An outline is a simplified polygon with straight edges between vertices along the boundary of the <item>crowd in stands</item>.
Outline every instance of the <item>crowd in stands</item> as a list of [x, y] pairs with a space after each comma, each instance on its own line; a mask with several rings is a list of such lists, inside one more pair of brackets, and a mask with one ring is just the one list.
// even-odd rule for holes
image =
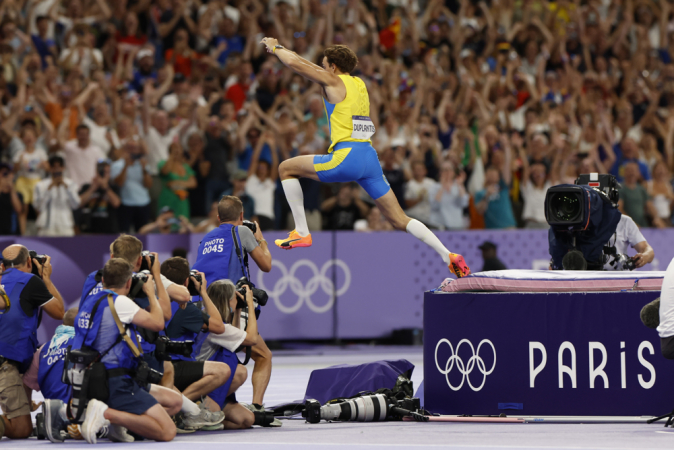
[[[666, 0], [420, 0], [3, 0], [0, 11], [0, 234], [72, 235], [76, 233], [179, 233], [208, 231], [218, 224], [212, 204], [226, 193], [242, 198], [247, 218], [255, 218], [263, 229], [293, 229], [292, 219], [278, 176], [278, 163], [295, 155], [325, 153], [331, 136], [319, 87], [292, 73], [258, 43], [267, 35], [319, 65], [324, 47], [345, 44], [356, 51], [360, 62], [352, 75], [363, 78], [369, 90], [371, 118], [377, 129], [372, 141], [393, 191], [409, 215], [436, 229], [546, 227], [543, 203], [548, 186], [573, 182], [580, 173], [613, 173], [622, 184], [620, 208], [640, 226], [672, 227], [674, 148], [674, 50], [672, 4]], [[391, 230], [368, 196], [357, 185], [327, 185], [302, 180], [310, 229]]]

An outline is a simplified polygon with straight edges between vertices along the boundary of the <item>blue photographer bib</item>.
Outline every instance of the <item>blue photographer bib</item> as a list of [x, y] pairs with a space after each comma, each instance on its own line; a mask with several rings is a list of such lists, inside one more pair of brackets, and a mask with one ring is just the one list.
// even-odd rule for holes
[[65, 339], [61, 339], [57, 336], [43, 346], [39, 356], [38, 383], [43, 397], [47, 399], [59, 399], [64, 402], [68, 402], [70, 398], [70, 386], [62, 383], [62, 375], [64, 363], [64, 359], [68, 346], [70, 346], [74, 340], [74, 336], [64, 336]]
[[[228, 279], [235, 283], [240, 278], [245, 275], [241, 264], [237, 256], [232, 238], [232, 229], [235, 225], [227, 224], [221, 224], [219, 227], [206, 234], [200, 243], [197, 255], [197, 260], [192, 268], [205, 274], [208, 286], [216, 280]], [[241, 246], [241, 241], [238, 235], [238, 230], [235, 231], [236, 236], [243, 255], [243, 249]]]

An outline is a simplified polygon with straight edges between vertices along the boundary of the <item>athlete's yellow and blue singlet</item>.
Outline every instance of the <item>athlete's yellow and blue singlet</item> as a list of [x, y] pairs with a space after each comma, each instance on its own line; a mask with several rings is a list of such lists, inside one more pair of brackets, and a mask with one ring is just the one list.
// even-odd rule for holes
[[338, 75], [345, 85], [346, 91], [345, 100], [333, 105], [323, 98], [330, 131], [331, 143], [327, 155], [315, 155], [314, 160], [314, 167], [321, 182], [346, 182], [357, 181], [374, 200], [387, 193], [390, 187], [383, 173], [375, 150], [372, 146], [370, 138], [375, 132], [375, 128], [369, 116], [369, 97], [364, 82], [359, 78], [348, 75]]

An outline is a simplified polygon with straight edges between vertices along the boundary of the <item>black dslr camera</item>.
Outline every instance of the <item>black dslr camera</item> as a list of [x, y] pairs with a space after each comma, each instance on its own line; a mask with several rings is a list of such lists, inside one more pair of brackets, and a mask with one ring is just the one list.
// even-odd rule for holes
[[131, 280], [131, 286], [128, 294], [127, 295], [130, 299], [141, 298], [147, 298], [147, 296], [143, 290], [143, 286], [148, 280], [149, 271], [141, 271], [141, 272], [133, 274]]
[[138, 382], [139, 385], [144, 386], [148, 384], [159, 384], [163, 376], [163, 374], [149, 367], [148, 363], [145, 361], [141, 361], [138, 365], [136, 370], [134, 379]]
[[191, 270], [189, 277], [188, 290], [190, 295], [194, 296], [201, 295], [195, 283], [195, 279], [201, 286], [202, 281], [203, 281], [201, 276], [197, 270]]
[[156, 358], [161, 361], [171, 361], [171, 355], [176, 355], [186, 357], [191, 357], [193, 350], [193, 341], [172, 341], [166, 336], [159, 336], [154, 344], [156, 345], [155, 354]]
[[255, 223], [251, 221], [247, 220], [243, 220], [243, 225], [250, 229], [253, 233], [254, 234], [256, 233], [257, 229], [257, 227]]
[[[38, 263], [42, 266], [44, 265], [47, 259], [47, 255], [41, 255], [37, 254], [37, 252], [33, 250], [29, 250], [29, 256], [31, 260], [36, 259]], [[41, 278], [42, 278], [42, 275], [38, 269], [36, 265], [33, 264], [32, 267], [31, 273]]]
[[[251, 291], [252, 291], [254, 300], [261, 306], [266, 306], [268, 299], [268, 294], [263, 290], [257, 288], [244, 276], [239, 279], [235, 285], [236, 291], [240, 293], [245, 299], [245, 291], [244, 286], [248, 286]], [[243, 300], [237, 297], [237, 308], [243, 308], [247, 305], [245, 300]]]
[[[155, 256], [149, 251], [143, 251], [142, 253], [141, 251], [142, 260], [140, 268], [140, 271], [149, 271], [151, 270], [151, 266], [154, 265], [155, 260]], [[148, 264], [146, 260], [146, 256], [150, 258], [150, 264], [148, 267]]]

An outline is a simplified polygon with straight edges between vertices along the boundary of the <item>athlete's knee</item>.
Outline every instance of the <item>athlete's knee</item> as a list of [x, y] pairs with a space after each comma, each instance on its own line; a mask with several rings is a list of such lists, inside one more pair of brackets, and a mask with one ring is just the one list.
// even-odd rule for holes
[[292, 163], [288, 160], [284, 160], [286, 161], [281, 162], [279, 166], [279, 175], [282, 181], [283, 180], [292, 177], [296, 174], [293, 173], [292, 167]]

